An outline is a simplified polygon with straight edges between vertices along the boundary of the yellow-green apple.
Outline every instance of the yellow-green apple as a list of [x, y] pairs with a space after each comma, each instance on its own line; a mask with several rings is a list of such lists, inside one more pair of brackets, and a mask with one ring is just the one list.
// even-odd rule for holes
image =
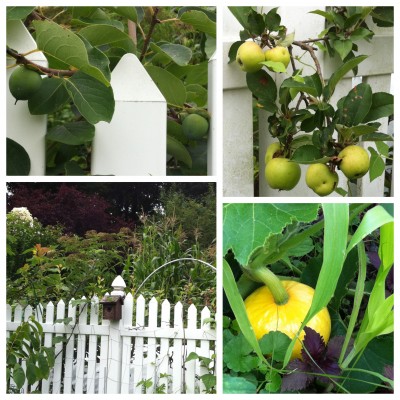
[[242, 71], [247, 72], [256, 72], [260, 70], [264, 66], [260, 63], [265, 61], [265, 56], [263, 51], [257, 43], [251, 41], [244, 43], [239, 47], [237, 52], [236, 59]]
[[268, 146], [265, 155], [265, 165], [273, 158], [274, 154], [282, 149], [280, 142], [274, 142]]
[[306, 183], [314, 192], [320, 196], [326, 196], [332, 193], [336, 187], [338, 182], [338, 175], [335, 171], [331, 171], [326, 164], [316, 163], [318, 164], [311, 164], [308, 168], [306, 174]]
[[274, 189], [285, 190], [290, 190], [294, 188], [300, 180], [301, 172], [300, 166], [296, 163], [286, 158], [281, 158], [272, 158], [268, 163], [265, 168], [265, 176], [266, 180], [270, 187]]
[[284, 64], [285, 68], [287, 67], [290, 61], [290, 54], [287, 48], [282, 46], [277, 46], [271, 49], [270, 49], [265, 52], [265, 61], [269, 61], [280, 62]]
[[370, 164], [370, 159], [367, 151], [363, 148], [359, 146], [355, 145], [351, 145], [344, 148], [338, 155], [341, 160], [339, 165], [340, 169], [348, 179], [357, 179], [362, 177], [368, 172]]

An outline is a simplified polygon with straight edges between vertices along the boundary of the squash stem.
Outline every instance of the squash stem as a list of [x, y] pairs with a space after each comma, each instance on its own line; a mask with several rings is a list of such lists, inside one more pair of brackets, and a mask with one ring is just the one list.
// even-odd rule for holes
[[271, 271], [265, 267], [261, 267], [245, 271], [250, 274], [251, 278], [257, 281], [262, 282], [268, 287], [272, 294], [275, 302], [278, 305], [282, 305], [286, 304], [289, 299], [289, 296], [286, 290], [282, 284], [279, 278]]

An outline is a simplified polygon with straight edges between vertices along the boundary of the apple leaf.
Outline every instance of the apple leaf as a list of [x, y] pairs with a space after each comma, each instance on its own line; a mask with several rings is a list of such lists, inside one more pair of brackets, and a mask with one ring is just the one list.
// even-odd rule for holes
[[336, 86], [343, 77], [350, 71], [357, 66], [369, 56], [365, 55], [360, 55], [349, 60], [342, 64], [331, 76], [329, 80], [328, 84], [324, 89], [324, 97], [327, 101], [333, 94], [335, 90]]
[[385, 163], [384, 161], [378, 153], [373, 147], [368, 148], [371, 154], [370, 163], [369, 173], [369, 177], [371, 182], [383, 174], [385, 170]]
[[266, 71], [262, 70], [253, 73], [247, 73], [246, 76], [247, 85], [250, 90], [257, 99], [265, 100], [275, 102], [277, 94], [277, 89], [275, 81]]
[[350, 52], [352, 49], [353, 44], [351, 40], [347, 39], [343, 40], [334, 40], [333, 42], [333, 46], [335, 50], [339, 55], [342, 61], [343, 61]]
[[286, 72], [286, 68], [282, 62], [268, 61], [267, 61], [260, 63], [268, 67], [268, 69], [269, 69], [275, 72]]
[[192, 166], [192, 159], [190, 154], [186, 148], [180, 141], [173, 137], [169, 135], [167, 135], [167, 153], [172, 156], [176, 158], [178, 160], [184, 162], [190, 169]]
[[361, 83], [352, 88], [347, 95], [342, 103], [342, 107], [340, 111], [341, 116], [340, 121], [343, 125], [349, 126], [351, 127], [360, 124], [364, 119], [368, 113], [371, 107], [372, 103], [372, 90], [369, 84]]
[[393, 104], [394, 100], [394, 96], [391, 94], [383, 92], [377, 92], [372, 95], [372, 103], [370, 109], [368, 113], [365, 117], [363, 121], [364, 122], [374, 121], [378, 119], [390, 116], [394, 113], [394, 108]]
[[10, 6], [6, 8], [6, 16], [7, 20], [24, 20], [35, 8], [35, 6], [26, 7], [16, 6], [18, 7], [12, 6]]

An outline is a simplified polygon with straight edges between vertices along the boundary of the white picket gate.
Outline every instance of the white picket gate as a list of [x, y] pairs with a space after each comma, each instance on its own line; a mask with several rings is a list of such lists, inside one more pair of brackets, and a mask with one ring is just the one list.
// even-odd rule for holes
[[[224, 186], [223, 191], [224, 195], [230, 197], [254, 195], [253, 129], [252, 96], [246, 85], [246, 76], [235, 63], [228, 64], [228, 52], [231, 45], [236, 41], [240, 40], [239, 33], [242, 28], [227, 7], [223, 7], [223, 55], [224, 145], [224, 155], [223, 168]], [[375, 35], [371, 42], [359, 42], [359, 54], [365, 54], [371, 56], [360, 65], [357, 77], [353, 78], [350, 72], [337, 86], [333, 98], [334, 103], [357, 84], [363, 82], [370, 84], [374, 92], [384, 91], [393, 92], [392, 75], [394, 71], [394, 58], [393, 29], [374, 27]], [[260, 171], [259, 190], [260, 196], [295, 197], [303, 196], [312, 197], [317, 196], [305, 185], [304, 178], [307, 166], [301, 166], [302, 172], [302, 178], [298, 185], [291, 191], [280, 191], [269, 188], [264, 178], [264, 157], [267, 146], [275, 140], [269, 133], [267, 119], [270, 114], [260, 109], [259, 114], [259, 165]], [[326, 27], [323, 17], [308, 12], [322, 7], [285, 6], [280, 7], [278, 11], [282, 18], [282, 24], [286, 25], [290, 32], [294, 31], [297, 40], [313, 38]], [[359, 180], [357, 188], [352, 188], [353, 196], [383, 196], [384, 190], [384, 177], [377, 178], [372, 183], [366, 176]], [[317, 52], [321, 66], [324, 79], [328, 79], [338, 66], [338, 61], [330, 58]], [[393, 133], [388, 125], [388, 118], [379, 120], [382, 124], [379, 131]], [[339, 171], [339, 186], [346, 188], [344, 175]], [[306, 65], [302, 65], [305, 75], [315, 73], [312, 69]], [[313, 65], [313, 60], [309, 57], [301, 59], [307, 64]], [[278, 84], [283, 79], [280, 73], [275, 75]], [[365, 147], [375, 147], [374, 143], [366, 142]], [[298, 49], [294, 48], [294, 55], [303, 54]], [[271, 7], [263, 7], [263, 11], [267, 13]]]
[[[82, 394], [99, 393], [155, 393], [157, 388], [164, 386], [166, 393], [202, 393], [205, 388], [200, 377], [210, 372], [198, 359], [186, 362], [187, 356], [193, 352], [202, 357], [213, 358], [215, 348], [216, 332], [209, 326], [210, 310], [206, 307], [201, 310], [200, 319], [196, 307], [192, 304], [188, 309], [186, 319], [183, 315], [183, 306], [179, 301], [173, 308], [166, 299], [160, 305], [155, 298], [151, 299], [147, 306], [144, 297], [140, 295], [135, 301], [130, 293], [124, 298], [121, 321], [110, 321], [102, 319], [98, 297], [93, 297], [90, 303], [73, 306], [71, 301], [67, 307], [62, 299], [55, 305], [51, 302], [45, 307], [37, 306], [35, 312], [30, 305], [23, 309], [19, 304], [13, 309], [7, 304], [7, 336], [18, 328], [22, 321], [26, 321], [34, 312], [35, 319], [42, 324], [44, 335], [44, 345], [51, 348], [53, 337], [61, 336], [69, 340], [63, 350], [63, 343], [57, 343], [55, 347], [56, 361], [48, 380], [41, 381], [40, 392], [53, 394], [68, 393]], [[67, 317], [73, 318], [68, 324], [56, 321]], [[21, 392], [27, 393], [29, 389], [26, 382]], [[149, 386], [145, 391], [142, 381], [149, 381]], [[137, 310], [133, 319], [133, 309]], [[37, 389], [37, 383], [31, 390]], [[22, 368], [26, 367], [22, 361]]]
[[[115, 99], [115, 110], [111, 123], [101, 122], [95, 125], [96, 131], [93, 143], [91, 171], [91, 175], [152, 176], [166, 176], [166, 168], [167, 102], [143, 66], [134, 54], [125, 54], [110, 75]], [[26, 101], [21, 101], [14, 105], [15, 99], [7, 89], [7, 136], [25, 148], [31, 160], [30, 175], [45, 175], [45, 137], [47, 129], [47, 115], [30, 115]], [[21, 21], [7, 21], [7, 44], [12, 48], [24, 53], [28, 52], [36, 48], [36, 43]], [[215, 122], [211, 120], [208, 142], [208, 175], [216, 175], [215, 144], [216, 139]], [[216, 111], [215, 90], [209, 89], [208, 110], [211, 116], [217, 115]], [[209, 67], [210, 86], [215, 86], [216, 64], [215, 55], [210, 58]], [[26, 58], [47, 67], [47, 60], [41, 52], [35, 52]], [[12, 65], [15, 61], [7, 58], [7, 65]], [[7, 69], [8, 79], [13, 69]]]

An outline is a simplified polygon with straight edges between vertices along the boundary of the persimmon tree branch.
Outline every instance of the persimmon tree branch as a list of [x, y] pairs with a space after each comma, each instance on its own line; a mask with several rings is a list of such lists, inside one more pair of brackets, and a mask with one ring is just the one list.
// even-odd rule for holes
[[57, 77], [66, 76], [71, 76], [78, 71], [70, 70], [64, 70], [45, 67], [38, 64], [28, 59], [23, 55], [14, 50], [7, 46], [6, 50], [7, 54], [15, 59], [17, 64], [22, 65], [30, 66], [42, 73], [49, 76], [59, 76]]
[[153, 12], [148, 33], [145, 39], [143, 47], [140, 55], [139, 60], [142, 61], [147, 51], [150, 41], [152, 34], [157, 23], [161, 22], [160, 21], [157, 17], [158, 11], [159, 13], [159, 8], [157, 7], [153, 7]]

